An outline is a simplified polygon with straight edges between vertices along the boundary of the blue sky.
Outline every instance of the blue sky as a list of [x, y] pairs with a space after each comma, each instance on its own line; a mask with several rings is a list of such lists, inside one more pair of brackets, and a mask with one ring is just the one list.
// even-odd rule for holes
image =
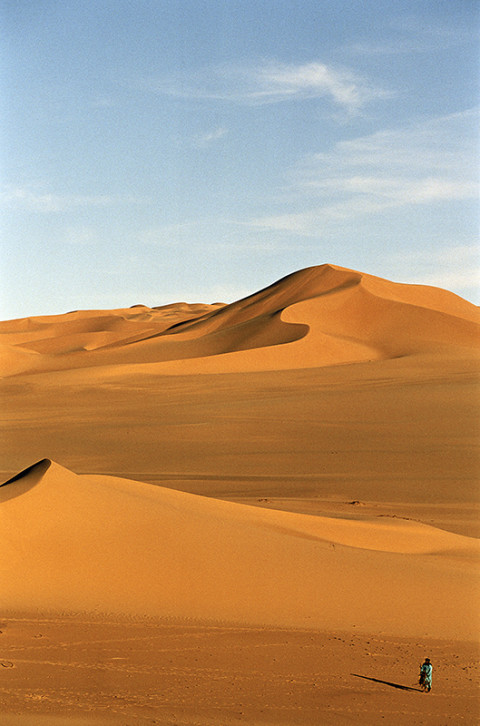
[[480, 249], [478, 243], [479, 98], [478, 93], [480, 5], [472, 0], [140, 0], [41, 0], [5, 0], [1, 20], [3, 28], [2, 236], [0, 318], [61, 313], [73, 309], [126, 307], [140, 303], [152, 306], [178, 301], [232, 302], [302, 267], [329, 262], [398, 281], [442, 286], [478, 304], [480, 300]]

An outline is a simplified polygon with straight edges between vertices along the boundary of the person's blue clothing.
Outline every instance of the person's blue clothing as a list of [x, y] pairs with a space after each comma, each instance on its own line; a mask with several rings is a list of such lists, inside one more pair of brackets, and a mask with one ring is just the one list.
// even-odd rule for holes
[[431, 689], [432, 683], [432, 675], [433, 669], [431, 664], [429, 663], [424, 663], [421, 668], [421, 672], [425, 674], [425, 683], [428, 688]]

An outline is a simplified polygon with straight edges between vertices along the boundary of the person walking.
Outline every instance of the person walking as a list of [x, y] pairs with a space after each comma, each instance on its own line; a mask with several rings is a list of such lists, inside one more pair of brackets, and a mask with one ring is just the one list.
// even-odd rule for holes
[[432, 676], [433, 668], [429, 658], [425, 658], [425, 660], [420, 669], [420, 676], [419, 683], [422, 687], [425, 692], [430, 692], [432, 685]]

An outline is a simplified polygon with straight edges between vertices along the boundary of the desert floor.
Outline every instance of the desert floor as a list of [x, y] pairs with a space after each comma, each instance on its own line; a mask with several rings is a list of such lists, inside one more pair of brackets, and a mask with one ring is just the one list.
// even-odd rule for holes
[[[412, 725], [478, 724], [479, 686], [478, 647], [470, 642], [398, 638], [380, 633], [331, 632], [214, 625], [94, 620], [54, 617], [54, 619], [9, 618], [3, 623], [1, 672], [2, 724], [14, 726], [129, 724], [183, 724], [202, 726], [240, 724], [390, 724]], [[417, 667], [427, 651], [436, 665], [433, 691], [426, 695], [417, 688]]]
[[[1, 324], [6, 358], [1, 394], [0, 479], [8, 483], [0, 488], [0, 576], [4, 582], [0, 626], [0, 724], [9, 726], [74, 726], [176, 724], [188, 726], [378, 724], [478, 724], [480, 719], [479, 618], [480, 454], [478, 320], [478, 309], [448, 293], [402, 286], [330, 267], [302, 273], [233, 306], [196, 306], [81, 313]], [[425, 695], [417, 687], [419, 665], [427, 655], [434, 662], [433, 691]]]

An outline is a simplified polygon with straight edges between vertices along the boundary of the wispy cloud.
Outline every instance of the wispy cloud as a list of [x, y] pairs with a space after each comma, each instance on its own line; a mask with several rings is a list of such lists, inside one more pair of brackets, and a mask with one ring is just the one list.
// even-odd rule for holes
[[199, 148], [203, 148], [207, 147], [216, 141], [217, 141], [227, 135], [228, 131], [225, 127], [219, 127], [204, 134], [199, 135], [195, 136], [193, 140], [195, 145]]
[[94, 195], [60, 194], [32, 189], [27, 186], [21, 186], [7, 185], [0, 193], [0, 205], [5, 208], [9, 208], [41, 213], [57, 213], [79, 207], [105, 207], [113, 205], [129, 203], [134, 204], [140, 203], [144, 201], [133, 197], [123, 197], [112, 195]]
[[63, 238], [63, 243], [76, 247], [80, 247], [91, 246], [99, 243], [101, 238], [97, 230], [92, 227], [82, 226], [70, 226], [65, 229], [65, 232]]
[[434, 272], [427, 273], [410, 279], [409, 282], [420, 284], [429, 285], [449, 290], [456, 290], [460, 294], [468, 295], [469, 299], [473, 299], [476, 293], [477, 297], [480, 286], [480, 265], [474, 268], [468, 266], [464, 267], [458, 266], [454, 269], [439, 269]]
[[229, 65], [204, 69], [194, 74], [158, 79], [146, 79], [141, 82], [143, 86], [153, 91], [179, 97], [219, 100], [254, 106], [312, 99], [325, 98], [350, 113], [356, 113], [370, 100], [391, 95], [350, 69], [334, 67], [317, 61], [301, 64], [287, 64], [276, 61], [265, 61], [254, 65], [237, 66]]
[[186, 223], [169, 224], [154, 226], [141, 230], [136, 234], [135, 243], [143, 245], [167, 248], [170, 247], [177, 247], [189, 241], [194, 241], [198, 225], [194, 222], [184, 222]]
[[290, 171], [290, 185], [283, 190], [284, 204], [295, 205], [295, 212], [256, 218], [251, 224], [265, 229], [284, 230], [306, 235], [315, 234], [319, 224], [329, 220], [352, 219], [361, 215], [374, 214], [386, 209], [478, 198], [477, 139], [478, 109], [428, 120], [403, 128], [385, 130], [351, 140], [338, 142], [331, 151], [308, 155], [295, 169]]
[[97, 109], [107, 109], [114, 108], [118, 106], [118, 101], [114, 98], [110, 96], [106, 96], [98, 95], [92, 100], [91, 104], [92, 108]]
[[250, 92], [251, 99], [258, 102], [276, 103], [284, 100], [328, 97], [337, 104], [351, 111], [356, 111], [375, 96], [382, 94], [367, 83], [365, 79], [360, 78], [350, 70], [339, 70], [318, 62], [313, 62], [302, 65], [291, 65], [271, 63], [257, 70], [255, 79], [258, 87]]
[[475, 24], [470, 28], [450, 27], [430, 21], [426, 23], [423, 18], [408, 14], [391, 19], [386, 25], [383, 33], [385, 40], [378, 42], [370, 40], [360, 40], [346, 47], [346, 51], [357, 55], [376, 56], [411, 54], [423, 54], [458, 46], [472, 41], [476, 42], [477, 34]]
[[[480, 244], [473, 242], [469, 244], [453, 245], [446, 242], [441, 242], [436, 249], [423, 250], [419, 249], [409, 251], [408, 258], [408, 281], [412, 283], [431, 285], [451, 290], [455, 289], [460, 294], [470, 293], [469, 298], [477, 298], [480, 287]], [[401, 271], [406, 266], [405, 255], [398, 253], [389, 253], [389, 257], [396, 269]], [[417, 270], [413, 275], [412, 270]]]
[[185, 223], [161, 225], [144, 229], [137, 232], [132, 240], [132, 244], [163, 248], [174, 248], [178, 251], [183, 249], [189, 253], [193, 250], [197, 253], [201, 250], [215, 254], [222, 250], [233, 254], [248, 251], [253, 251], [257, 254], [270, 254], [281, 249], [291, 249], [291, 240], [285, 239], [284, 243], [277, 238], [273, 239], [263, 233], [260, 225], [254, 225], [241, 219], [212, 217], [193, 219]]

